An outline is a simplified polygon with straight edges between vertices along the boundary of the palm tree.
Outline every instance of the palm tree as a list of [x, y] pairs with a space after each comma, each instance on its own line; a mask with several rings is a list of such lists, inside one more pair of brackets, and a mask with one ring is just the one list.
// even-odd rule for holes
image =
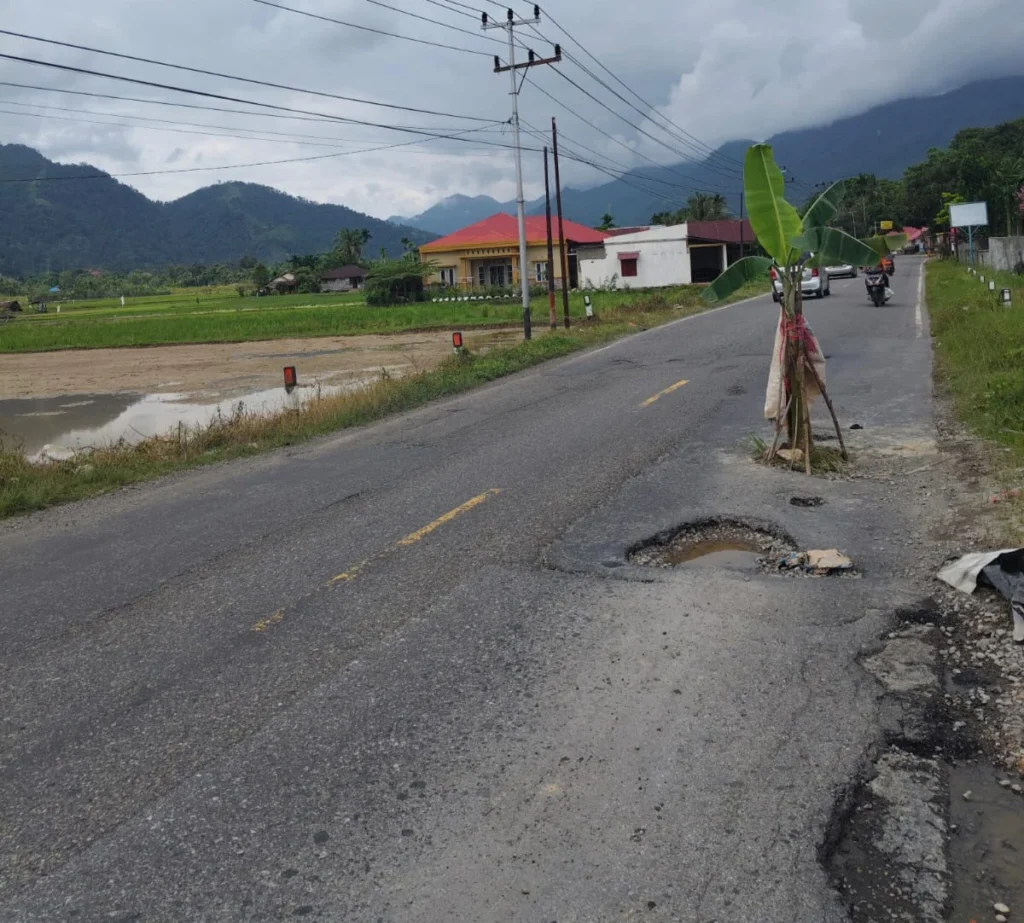
[[687, 206], [688, 220], [695, 221], [710, 221], [721, 220], [728, 217], [728, 209], [725, 197], [718, 193], [711, 193], [697, 192], [689, 197]]

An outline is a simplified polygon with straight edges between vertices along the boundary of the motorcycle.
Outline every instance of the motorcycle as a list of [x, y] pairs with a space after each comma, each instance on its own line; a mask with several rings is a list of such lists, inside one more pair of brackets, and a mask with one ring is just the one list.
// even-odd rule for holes
[[876, 307], [881, 307], [887, 302], [890, 297], [887, 286], [887, 281], [883, 273], [875, 272], [869, 272], [865, 277], [865, 285], [869, 298]]

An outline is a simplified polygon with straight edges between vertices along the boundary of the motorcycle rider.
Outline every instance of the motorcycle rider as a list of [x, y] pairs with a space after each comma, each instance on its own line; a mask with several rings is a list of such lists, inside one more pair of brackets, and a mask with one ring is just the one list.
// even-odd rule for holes
[[879, 275], [885, 288], [885, 301], [887, 302], [895, 295], [889, 286], [890, 280], [886, 265], [887, 259], [882, 257], [877, 266], [867, 272], [869, 277]]

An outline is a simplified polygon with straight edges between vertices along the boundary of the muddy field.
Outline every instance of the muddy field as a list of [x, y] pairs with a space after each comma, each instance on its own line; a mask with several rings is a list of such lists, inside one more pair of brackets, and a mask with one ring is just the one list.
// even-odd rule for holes
[[[336, 394], [374, 380], [384, 371], [396, 378], [432, 368], [453, 351], [449, 332], [282, 340], [247, 343], [83, 350], [7, 355], [0, 358], [0, 446], [33, 455], [44, 452], [55, 459], [82, 448], [159, 435], [181, 425], [203, 425], [216, 415], [230, 415], [241, 405], [251, 411], [270, 413], [294, 406], [318, 393]], [[465, 333], [465, 343], [472, 351], [485, 352], [494, 346], [518, 341], [521, 331], [508, 329]], [[300, 390], [288, 395], [283, 388], [283, 366], [297, 367]]]
[[[301, 380], [335, 384], [378, 374], [382, 367], [394, 374], [405, 374], [430, 368], [452, 352], [450, 333], [438, 331], [426, 333], [276, 340], [239, 344], [217, 344], [63, 351], [6, 355], [0, 361], [0, 400], [97, 394], [177, 392], [194, 397], [231, 397], [279, 385], [285, 365], [296, 365]], [[475, 351], [514, 340], [520, 335], [515, 329], [466, 332], [466, 346]]]

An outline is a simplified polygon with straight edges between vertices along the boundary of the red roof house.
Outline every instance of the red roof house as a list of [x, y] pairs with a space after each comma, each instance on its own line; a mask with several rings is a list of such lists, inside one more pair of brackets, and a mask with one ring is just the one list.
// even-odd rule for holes
[[[439, 268], [432, 278], [432, 282], [448, 286], [477, 287], [511, 287], [518, 284], [520, 275], [518, 222], [515, 216], [499, 213], [420, 247], [419, 251], [423, 260], [436, 263]], [[547, 279], [547, 229], [545, 216], [527, 216], [526, 221], [528, 276], [532, 284], [544, 284]], [[569, 267], [570, 285], [575, 283], [575, 246], [583, 244], [598, 244], [606, 240], [607, 234], [570, 221], [564, 221], [564, 234]], [[554, 243], [555, 280], [558, 285], [562, 277], [558, 218], [552, 217], [552, 232]]]

